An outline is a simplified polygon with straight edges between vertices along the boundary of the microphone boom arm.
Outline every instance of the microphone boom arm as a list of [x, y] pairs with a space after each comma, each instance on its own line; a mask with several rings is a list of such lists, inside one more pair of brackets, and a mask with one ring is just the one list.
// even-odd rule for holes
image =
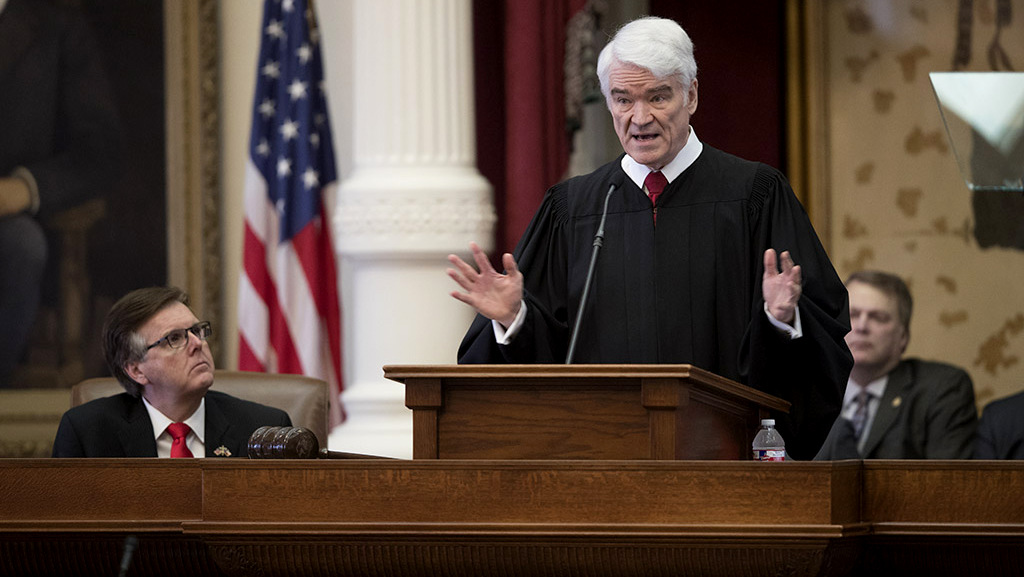
[[610, 185], [604, 201], [602, 214], [598, 229], [593, 242], [593, 249], [584, 288], [571, 337], [565, 364], [572, 364], [582, 321], [590, 290], [598, 256], [600, 249], [603, 245], [605, 226], [610, 198], [620, 182], [613, 180]]

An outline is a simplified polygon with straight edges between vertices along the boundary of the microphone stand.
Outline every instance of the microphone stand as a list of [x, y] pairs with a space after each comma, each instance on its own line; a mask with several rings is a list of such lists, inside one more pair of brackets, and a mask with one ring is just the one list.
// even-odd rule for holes
[[123, 552], [118, 575], [120, 577], [126, 577], [133, 558], [134, 553], [138, 546], [138, 538], [134, 535], [128, 535], [125, 539]]
[[572, 333], [565, 364], [572, 364], [582, 320], [587, 302], [599, 251], [603, 244], [605, 225], [610, 197], [620, 182], [617, 178], [612, 180], [604, 201], [603, 211], [597, 232], [593, 242], [593, 249], [579, 308]]

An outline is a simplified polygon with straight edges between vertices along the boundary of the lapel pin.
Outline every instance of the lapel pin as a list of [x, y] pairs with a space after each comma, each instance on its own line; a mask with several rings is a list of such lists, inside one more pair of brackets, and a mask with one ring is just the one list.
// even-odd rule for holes
[[214, 454], [219, 457], [230, 457], [231, 453], [229, 449], [223, 445], [214, 450]]
[[893, 399], [891, 404], [893, 408], [897, 408], [901, 405], [902, 399], [898, 396]]

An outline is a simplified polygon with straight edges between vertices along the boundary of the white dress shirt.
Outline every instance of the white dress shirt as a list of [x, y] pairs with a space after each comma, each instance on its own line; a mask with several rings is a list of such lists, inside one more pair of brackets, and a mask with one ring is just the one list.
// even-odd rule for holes
[[[143, 397], [144, 404], [148, 412], [153, 428], [153, 433], [157, 446], [157, 457], [169, 459], [173, 440], [167, 428], [173, 421], [153, 406]], [[195, 458], [205, 458], [205, 397], [195, 412], [183, 422], [192, 429], [186, 437], [186, 445]]]

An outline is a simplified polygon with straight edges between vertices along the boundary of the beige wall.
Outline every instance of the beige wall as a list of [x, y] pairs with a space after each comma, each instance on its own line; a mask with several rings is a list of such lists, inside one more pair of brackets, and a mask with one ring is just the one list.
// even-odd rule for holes
[[[862, 268], [882, 269], [902, 275], [909, 283], [916, 302], [908, 354], [948, 362], [964, 367], [972, 376], [979, 406], [1024, 388], [1024, 367], [1019, 359], [1024, 348], [1024, 251], [1006, 248], [981, 249], [973, 236], [975, 222], [970, 193], [959, 173], [928, 78], [928, 72], [952, 70], [959, 2], [955, 0], [891, 0], [883, 1], [824, 1], [827, 26], [826, 43], [828, 74], [828, 158], [831, 199], [831, 256], [841, 276]], [[971, 70], [988, 70], [986, 51], [994, 36], [995, 0], [975, 1]], [[1013, 24], [1000, 35], [1001, 43], [1018, 69], [1024, 66], [1024, 1], [1013, 0]], [[1022, 220], [1023, 214], [1006, 214], [1006, 218]]]
[[[242, 251], [243, 209], [242, 205], [244, 177], [257, 57], [259, 52], [259, 32], [262, 16], [262, 3], [245, 0], [223, 0], [220, 9], [220, 28], [221, 40], [220, 51], [222, 134], [222, 160], [223, 208], [221, 213], [224, 257], [222, 274], [225, 321], [226, 334], [236, 334], [238, 324], [237, 291]], [[225, 368], [237, 368], [238, 344], [236, 337], [223, 340]]]

